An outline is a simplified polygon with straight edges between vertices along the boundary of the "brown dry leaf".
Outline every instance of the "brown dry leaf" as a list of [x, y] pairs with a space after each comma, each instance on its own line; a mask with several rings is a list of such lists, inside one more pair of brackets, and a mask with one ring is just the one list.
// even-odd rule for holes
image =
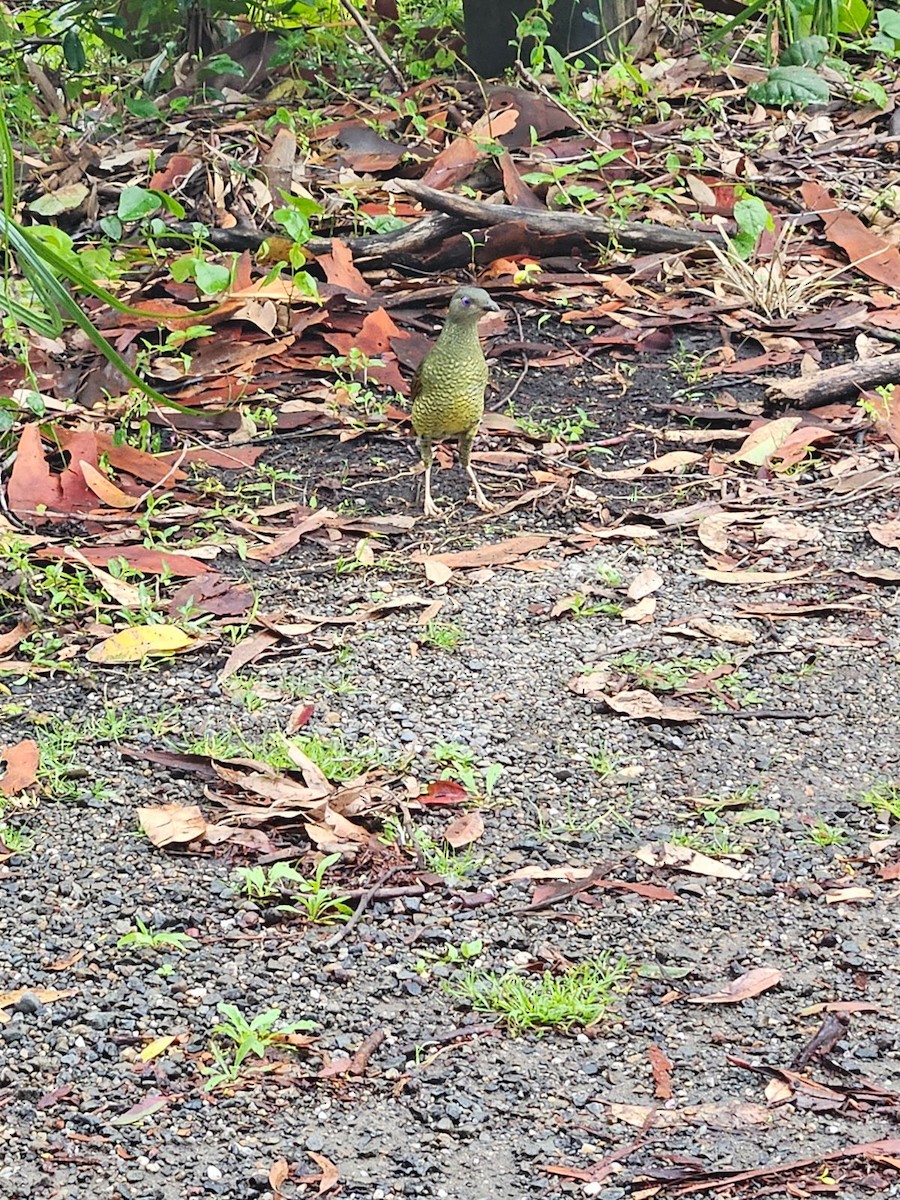
[[877, 523], [871, 523], [867, 526], [867, 530], [873, 540], [886, 548], [900, 550], [900, 519], [894, 519], [885, 522]]
[[651, 622], [657, 607], [657, 602], [654, 596], [646, 596], [637, 603], [622, 610], [620, 614], [621, 619], [627, 622], [639, 624], [647, 624]]
[[673, 1064], [662, 1049], [657, 1044], [651, 1044], [647, 1050], [648, 1058], [650, 1062], [654, 1083], [654, 1091], [657, 1098], [663, 1100], [668, 1100], [672, 1098], [673, 1094], [671, 1075]]
[[471, 812], [461, 815], [450, 822], [444, 833], [445, 840], [455, 849], [459, 849], [478, 840], [483, 836], [485, 829], [484, 822], [479, 812]]
[[727, 1102], [690, 1105], [676, 1109], [613, 1102], [606, 1107], [609, 1116], [633, 1127], [643, 1128], [652, 1117], [653, 1129], [669, 1129], [682, 1124], [703, 1125], [722, 1130], [738, 1130], [748, 1125], [772, 1123], [773, 1115], [764, 1106], [738, 1101]]
[[900, 570], [892, 568], [882, 568], [860, 564], [855, 566], [844, 568], [848, 574], [871, 582], [892, 585], [900, 583]]
[[26, 639], [34, 628], [33, 622], [27, 621], [19, 622], [14, 628], [0, 635], [0, 659]]
[[643, 570], [633, 579], [627, 590], [627, 597], [634, 601], [638, 601], [658, 590], [663, 586], [663, 577], [652, 567]]
[[825, 895], [825, 901], [829, 904], [849, 902], [859, 902], [874, 899], [876, 894], [871, 888], [860, 886], [851, 886], [828, 891]]
[[423, 184], [437, 189], [446, 190], [467, 177], [476, 163], [487, 155], [487, 143], [495, 141], [515, 128], [519, 118], [519, 112], [512, 107], [496, 112], [485, 112], [471, 127], [468, 134], [462, 134], [450, 140], [432, 162], [422, 180]]
[[693, 722], [702, 719], [702, 714], [693, 708], [664, 701], [651, 692], [641, 689], [620, 692], [614, 695], [582, 689], [574, 684], [586, 684], [591, 680], [592, 675], [578, 677], [569, 683], [573, 691], [586, 696], [590, 699], [602, 701], [613, 711], [635, 719], [661, 721], [669, 721], [679, 723]]
[[752, 969], [733, 981], [729, 982], [719, 991], [702, 995], [692, 995], [683, 997], [687, 1003], [698, 1004], [721, 1004], [736, 1003], [752, 998], [781, 983], [784, 975], [781, 971], [773, 967], [763, 967]]
[[10, 1018], [3, 1010], [16, 1004], [26, 995], [33, 995], [43, 1004], [48, 1004], [60, 999], [69, 998], [78, 994], [78, 989], [74, 988], [60, 990], [26, 986], [10, 991], [0, 993], [0, 1024], [9, 1022]]
[[40, 762], [40, 752], [37, 742], [31, 739], [22, 739], [18, 743], [0, 748], [0, 762], [6, 762], [6, 771], [0, 779], [0, 792], [5, 797], [11, 797], [30, 787], [35, 783]]
[[636, 858], [647, 865], [654, 867], [667, 867], [716, 878], [738, 880], [745, 876], [729, 864], [713, 859], [685, 846], [666, 843], [654, 843], [642, 846], [635, 853]]
[[447, 565], [443, 562], [433, 557], [426, 557], [422, 561], [426, 578], [429, 582], [438, 586], [442, 586], [448, 582], [452, 575], [452, 568]]
[[307, 1154], [316, 1164], [322, 1172], [319, 1182], [318, 1192], [321, 1196], [334, 1188], [340, 1180], [340, 1172], [337, 1166], [325, 1156], [308, 1150]]
[[775, 539], [787, 542], [817, 542], [823, 539], [823, 532], [819, 529], [792, 518], [770, 517], [761, 524], [758, 531], [758, 537]]
[[127, 494], [99, 470], [86, 461], [79, 461], [78, 466], [89, 489], [105, 504], [111, 507], [119, 509], [131, 509], [136, 507], [139, 502], [137, 498]]
[[716, 513], [702, 519], [698, 524], [697, 533], [698, 538], [703, 546], [715, 553], [723, 554], [728, 551], [729, 545], [727, 531], [730, 526], [736, 523], [738, 517], [731, 513]]
[[535, 551], [544, 548], [551, 540], [549, 535], [530, 534], [517, 536], [497, 543], [484, 544], [472, 550], [435, 555], [428, 555], [420, 553], [412, 555], [412, 561], [420, 563], [440, 563], [452, 570], [472, 569], [508, 565], [519, 559], [526, 558]]
[[76, 548], [69, 546], [64, 550], [65, 558], [78, 562], [85, 567], [117, 603], [128, 609], [140, 609], [142, 601], [142, 594], [138, 587], [114, 576], [95, 565]]
[[238, 643], [231, 652], [218, 676], [218, 680], [220, 684], [264, 653], [274, 645], [278, 643], [280, 639], [278, 634], [266, 629], [256, 632]]
[[287, 1180], [290, 1174], [290, 1167], [286, 1159], [282, 1158], [278, 1158], [273, 1163], [268, 1172], [268, 1182], [273, 1191], [278, 1192], [282, 1186]]
[[705, 579], [723, 584], [736, 585], [777, 584], [806, 576], [815, 571], [814, 566], [801, 569], [781, 572], [770, 572], [755, 570], [745, 570], [723, 571], [705, 568], [693, 568], [693, 573]]
[[700, 453], [687, 451], [671, 451], [645, 464], [645, 470], [657, 473], [682, 473], [684, 468], [702, 460], [704, 456]]
[[619, 538], [624, 538], [639, 541], [648, 541], [661, 536], [661, 531], [657, 528], [644, 524], [627, 524], [605, 528], [600, 528], [583, 524], [579, 527], [591, 537], [602, 540], [611, 540]]
[[158, 806], [143, 806], [138, 808], [137, 813], [140, 825], [152, 844], [160, 848], [174, 844], [186, 844], [202, 838], [207, 828], [207, 823], [198, 806], [193, 805], [187, 806], [175, 804]]
[[750, 645], [756, 642], [757, 636], [754, 630], [738, 625], [714, 622], [705, 617], [698, 616], [690, 618], [683, 622], [665, 627], [663, 632], [687, 636], [704, 637], [739, 645]]
[[852, 265], [865, 275], [894, 289], [900, 288], [900, 252], [897, 247], [867, 227], [860, 218], [843, 208], [821, 184], [808, 179], [800, 188], [802, 198], [807, 208], [821, 216], [825, 225], [826, 237], [845, 251]]

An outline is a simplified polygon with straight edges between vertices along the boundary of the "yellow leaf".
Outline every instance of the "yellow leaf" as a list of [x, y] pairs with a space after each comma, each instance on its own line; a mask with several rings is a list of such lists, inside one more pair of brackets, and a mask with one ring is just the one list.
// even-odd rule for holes
[[762, 466], [772, 454], [773, 455], [790, 434], [803, 420], [799, 417], [785, 417], [770, 421], [753, 430], [733, 456], [733, 462], [744, 462], [751, 465]]
[[175, 1040], [175, 1035], [165, 1035], [155, 1039], [142, 1049], [140, 1056], [142, 1062], [148, 1062], [162, 1054]]
[[140, 661], [150, 654], [168, 654], [187, 649], [196, 642], [177, 627], [166, 625], [131, 626], [89, 649], [86, 656], [89, 661], [102, 664], [116, 664]]

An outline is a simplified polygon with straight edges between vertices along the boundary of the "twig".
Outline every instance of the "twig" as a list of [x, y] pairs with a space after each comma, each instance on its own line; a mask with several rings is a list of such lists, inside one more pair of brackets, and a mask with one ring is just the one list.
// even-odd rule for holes
[[406, 91], [408, 86], [401, 72], [382, 46], [376, 35], [355, 5], [349, 0], [339, 0], [340, 5], [357, 25], [377, 56], [389, 72], [401, 90]]
[[358, 904], [350, 920], [338, 930], [334, 936], [324, 943], [324, 948], [330, 950], [340, 943], [353, 929], [357, 925], [378, 891], [382, 888], [385, 882], [394, 874], [407, 864], [396, 864], [385, 871], [360, 899]]

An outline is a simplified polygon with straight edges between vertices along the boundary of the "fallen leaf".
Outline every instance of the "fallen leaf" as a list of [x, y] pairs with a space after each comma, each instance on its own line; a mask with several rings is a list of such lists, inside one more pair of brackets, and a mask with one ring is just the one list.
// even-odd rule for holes
[[340, 1180], [340, 1172], [336, 1165], [323, 1155], [307, 1150], [308, 1155], [320, 1169], [322, 1173], [319, 1182], [318, 1192], [321, 1196], [334, 1188]]
[[134, 1125], [146, 1118], [154, 1115], [163, 1109], [170, 1102], [169, 1098], [157, 1093], [151, 1093], [130, 1108], [124, 1113], [110, 1120], [110, 1125], [118, 1127]]
[[153, 845], [162, 848], [169, 845], [190, 843], [202, 837], [206, 831], [207, 823], [198, 806], [186, 806], [175, 804], [137, 807], [137, 815], [141, 828]]
[[551, 539], [549, 535], [519, 535], [497, 543], [486, 543], [472, 550], [434, 555], [419, 553], [412, 555], [412, 561], [420, 563], [440, 563], [452, 570], [473, 569], [484, 567], [507, 565], [527, 556], [548, 544]]
[[176, 1041], [176, 1035], [165, 1035], [155, 1038], [141, 1050], [140, 1056], [141, 1062], [148, 1062], [158, 1057]]
[[452, 575], [452, 568], [445, 563], [434, 557], [428, 557], [422, 560], [425, 576], [429, 582], [438, 586], [442, 586], [448, 582]]
[[808, 575], [817, 568], [811, 567], [801, 569], [781, 572], [770, 572], [755, 570], [746, 570], [724, 571], [705, 568], [693, 568], [693, 573], [710, 581], [732, 585], [778, 584]]
[[635, 857], [647, 865], [655, 867], [669, 867], [689, 872], [722, 879], [743, 879], [742, 874], [729, 864], [711, 858], [685, 846], [668, 843], [645, 844], [635, 852]]
[[108, 506], [119, 509], [131, 509], [136, 507], [138, 500], [134, 497], [127, 494], [100, 471], [86, 461], [80, 461], [78, 464], [86, 484], [94, 494]]
[[652, 567], [640, 571], [631, 582], [627, 590], [627, 597], [634, 601], [638, 601], [658, 590], [663, 586], [663, 577]]
[[418, 797], [418, 803], [425, 805], [460, 805], [469, 799], [469, 795], [465, 788], [453, 781], [445, 780], [440, 780], [430, 783], [425, 793]]
[[455, 849], [459, 849], [476, 841], [482, 837], [485, 830], [484, 822], [479, 812], [471, 812], [462, 815], [452, 821], [447, 827], [444, 833], [445, 840]]
[[589, 699], [603, 702], [613, 711], [635, 719], [670, 721], [679, 723], [699, 721], [703, 715], [693, 708], [664, 701], [651, 692], [641, 689], [620, 692], [614, 695], [596, 689], [592, 682], [597, 675], [602, 675], [604, 685], [609, 681], [605, 671], [576, 677], [569, 682], [570, 689]]
[[722, 554], [727, 553], [729, 546], [729, 541], [727, 533], [728, 528], [737, 522], [738, 518], [736, 514], [728, 513], [716, 513], [702, 519], [698, 524], [697, 535], [702, 545], [715, 553]]
[[657, 600], [652, 596], [644, 596], [639, 602], [623, 609], [620, 614], [621, 620], [631, 623], [644, 624], [650, 623], [657, 607]]
[[187, 649], [199, 643], [177, 627], [165, 625], [130, 626], [114, 634], [104, 641], [92, 647], [85, 655], [90, 662], [107, 665], [139, 662], [149, 655], [167, 655]]
[[783, 973], [774, 967], [762, 967], [750, 970], [734, 980], [729, 982], [719, 991], [700, 995], [684, 996], [685, 1002], [694, 1004], [718, 1004], [737, 1003], [754, 997], [779, 984], [783, 978]]
[[30, 787], [35, 783], [40, 762], [40, 752], [37, 742], [31, 739], [23, 739], [17, 743], [0, 749], [0, 762], [6, 762], [6, 771], [0, 779], [0, 792], [5, 797], [11, 797]]
[[751, 431], [738, 451], [731, 456], [733, 462], [744, 462], [750, 465], [761, 466], [775, 453], [788, 436], [802, 421], [802, 417], [783, 417], [767, 422]]
[[750, 645], [756, 642], [757, 636], [753, 630], [743, 626], [714, 622], [704, 617], [692, 617], [683, 622], [667, 626], [662, 632], [686, 635], [703, 636], [733, 644], [744, 645]]
[[857, 902], [876, 898], [873, 890], [867, 887], [859, 886], [848, 887], [830, 890], [825, 895], [825, 901], [829, 904], [849, 902]]
[[887, 548], [900, 550], [900, 518], [880, 523], [871, 523], [867, 526], [867, 530], [871, 537], [879, 544]]

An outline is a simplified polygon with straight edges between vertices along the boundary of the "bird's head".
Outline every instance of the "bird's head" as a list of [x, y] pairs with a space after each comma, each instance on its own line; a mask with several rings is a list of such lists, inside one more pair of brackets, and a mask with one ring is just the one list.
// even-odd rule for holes
[[458, 289], [451, 298], [448, 315], [451, 320], [458, 322], [468, 321], [477, 322], [484, 313], [500, 311], [499, 307], [485, 290], [480, 288], [467, 286]]

